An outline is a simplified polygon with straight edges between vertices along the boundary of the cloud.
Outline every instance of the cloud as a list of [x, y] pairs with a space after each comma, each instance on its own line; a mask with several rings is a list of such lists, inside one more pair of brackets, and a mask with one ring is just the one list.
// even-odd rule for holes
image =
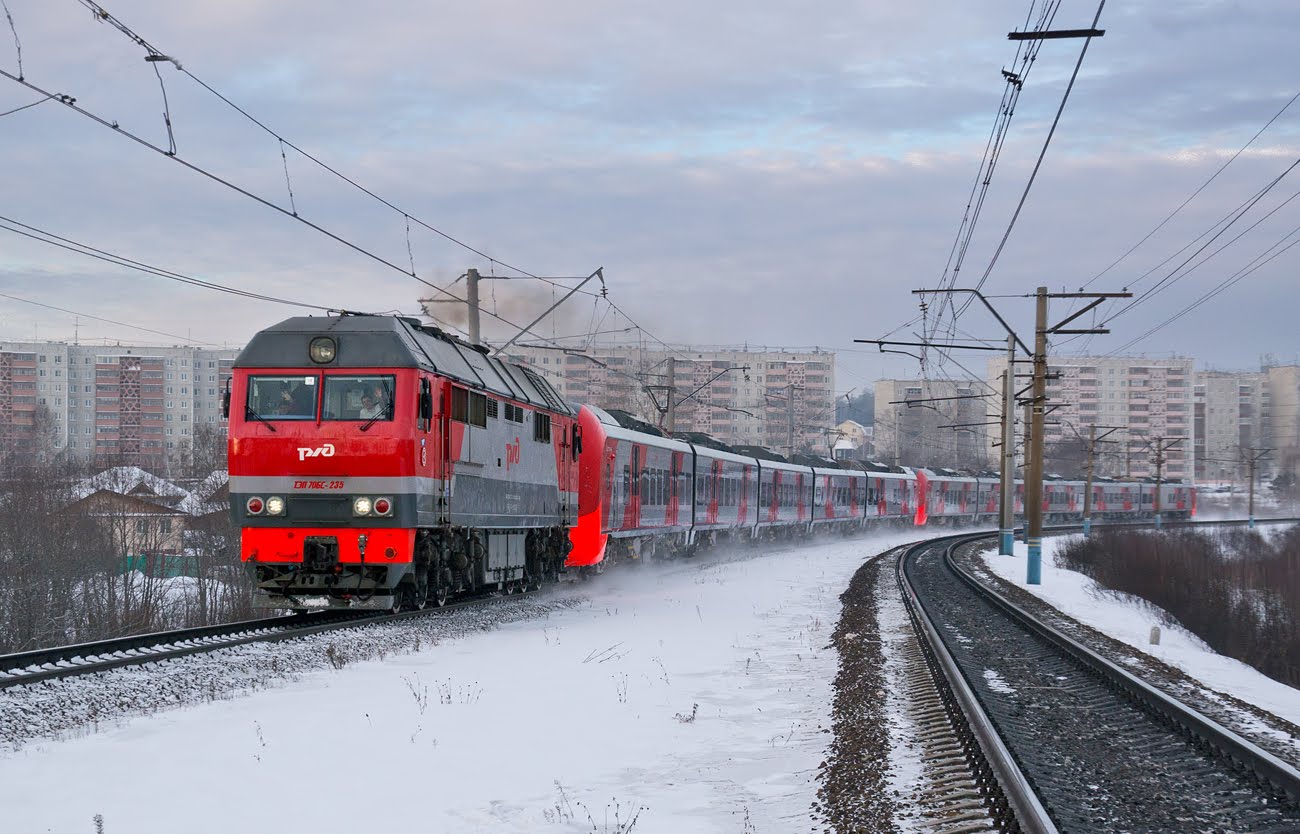
[[[856, 351], [852, 339], [880, 336], [918, 313], [912, 290], [940, 281], [1002, 95], [1000, 72], [1015, 56], [1005, 32], [1024, 26], [1024, 3], [822, 4], [815, 15], [785, 4], [494, 2], [439, 8], [410, 0], [362, 7], [335, 1], [177, 5], [139, 0], [113, 9], [128, 25], [270, 126], [416, 217], [504, 261], [542, 275], [584, 275], [603, 265], [613, 301], [662, 339], [678, 342], [814, 345], [843, 351], [841, 388], [855, 387], [879, 373], [913, 374], [915, 364]], [[494, 264], [419, 226], [352, 189], [243, 119], [166, 63], [160, 65], [181, 156], [377, 255], [392, 268], [51, 103], [3, 119], [5, 215], [153, 264], [268, 294], [349, 309], [414, 311], [431, 289], [402, 274], [413, 262], [420, 277], [442, 286], [472, 265], [489, 272]], [[1300, 12], [1287, 3], [1208, 3], [1109, 7], [1034, 189], [986, 290], [1013, 297], [1039, 286], [1076, 287], [1100, 272], [1164, 218], [1294, 94], [1288, 58]], [[14, 294], [206, 340], [235, 343], [294, 311], [172, 285], [7, 236], [0, 274]], [[62, 93], [155, 143], [166, 143], [160, 83], [138, 48], [109, 27], [57, 4], [11, 0], [29, 81]], [[1262, 352], [1293, 353], [1294, 255], [1289, 253], [1138, 348], [1193, 353], [1218, 365], [1248, 365]], [[1078, 43], [1046, 43], [1025, 89], [959, 284], [978, 281], [1029, 174], [1074, 63]], [[1297, 114], [1288, 114], [1174, 221], [1094, 286], [1111, 289], [1133, 282], [1278, 173], [1297, 146]], [[1292, 206], [1178, 284], [1093, 346], [1114, 348], [1217, 284], [1296, 223]], [[0, 300], [0, 338], [72, 333], [71, 318]], [[492, 287], [497, 311], [520, 324], [551, 304], [551, 288], [503, 281]], [[543, 326], [547, 333], [581, 332], [601, 306], [581, 295]], [[973, 307], [960, 324], [973, 335], [998, 338], [997, 325]], [[34, 99], [11, 83], [0, 87], [0, 112]], [[1024, 330], [1031, 312], [1022, 298], [997, 301]], [[119, 329], [94, 324], [95, 332], [131, 338]]]

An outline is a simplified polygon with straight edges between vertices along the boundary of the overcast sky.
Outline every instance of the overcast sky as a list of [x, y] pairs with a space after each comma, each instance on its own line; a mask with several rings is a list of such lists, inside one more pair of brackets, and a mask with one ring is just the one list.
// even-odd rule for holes
[[[585, 275], [603, 266], [610, 299], [655, 337], [671, 342], [815, 345], [840, 352], [839, 389], [860, 388], [882, 375], [915, 375], [915, 361], [881, 356], [853, 339], [881, 337], [918, 314], [912, 289], [940, 283], [1017, 50], [1005, 34], [1026, 24], [1028, 0], [787, 3], [492, 1], [469, 3], [228, 0], [218, 3], [117, 0], [109, 8], [127, 26], [272, 129], [415, 217], [506, 263], [543, 275]], [[1300, 3], [1189, 1], [1107, 5], [1040, 174], [984, 291], [1001, 296], [1081, 286], [1142, 239], [1300, 91], [1295, 52]], [[430, 288], [51, 101], [0, 118], [0, 215], [149, 264], [239, 288], [329, 307], [414, 312]], [[299, 215], [433, 283], [446, 284], [472, 265], [488, 273], [493, 264], [413, 224], [408, 255], [406, 220], [288, 150], [169, 63], [160, 63], [179, 157], [288, 210], [286, 162]], [[0, 231], [0, 285], [6, 294], [206, 342], [239, 346], [255, 331], [301, 310], [200, 289], [98, 262]], [[75, 0], [5, 0], [15, 25], [26, 80], [166, 148], [162, 91], [143, 50]], [[1194, 356], [1200, 365], [1249, 369], [1267, 352], [1295, 361], [1299, 246], [1128, 350]], [[1150, 288], [1202, 242], [1140, 279], [1286, 170], [1300, 154], [1298, 102], [1171, 222], [1088, 289]], [[1046, 42], [1025, 84], [958, 286], [971, 286], [985, 270], [1028, 178], [1079, 53], [1081, 41]], [[1298, 200], [1282, 206], [1221, 253], [1110, 325], [1116, 333], [1091, 342], [1094, 353], [1120, 348], [1264, 254], [1300, 223]], [[0, 298], [0, 339], [73, 338], [74, 316]], [[503, 280], [483, 287], [486, 307], [520, 324], [553, 298], [549, 285]], [[538, 330], [560, 336], [628, 325], [600, 301], [580, 295]], [[1300, 170], [1283, 180], [1204, 254], [1212, 252], [1298, 192]], [[176, 340], [82, 318], [79, 336], [162, 343]], [[1053, 28], [1090, 25], [1096, 3], [1062, 0]], [[0, 114], [41, 98], [10, 79], [0, 78]], [[997, 338], [997, 322], [972, 307], [957, 325], [972, 337]], [[1032, 330], [1032, 305], [1022, 298], [994, 301], [1021, 332]], [[19, 74], [13, 34], [0, 25], [0, 68]], [[984, 357], [967, 354], [962, 363], [979, 371]]]

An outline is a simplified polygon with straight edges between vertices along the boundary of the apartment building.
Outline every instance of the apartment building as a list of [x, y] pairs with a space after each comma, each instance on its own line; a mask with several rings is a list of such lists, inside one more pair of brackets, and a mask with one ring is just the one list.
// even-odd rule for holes
[[776, 349], [705, 349], [690, 347], [657, 350], [620, 346], [595, 346], [580, 353], [536, 347], [511, 348], [509, 356], [540, 371], [568, 401], [628, 411], [653, 424], [667, 427], [670, 420], [675, 430], [701, 432], [732, 445], [761, 445], [786, 454], [791, 449], [830, 456], [835, 440], [835, 355], [825, 351], [791, 351]]
[[880, 380], [875, 384], [874, 442], [876, 459], [893, 465], [977, 469], [984, 467], [990, 458], [989, 440], [980, 424], [987, 422], [987, 409], [997, 409], [996, 400], [982, 397], [991, 391], [978, 383], [926, 380]]
[[1270, 401], [1269, 423], [1265, 442], [1257, 445], [1274, 449], [1270, 456], [1273, 469], [1279, 474], [1287, 474], [1300, 479], [1300, 365], [1275, 365], [1264, 368]]
[[188, 448], [199, 426], [225, 429], [220, 402], [237, 350], [127, 345], [95, 346], [58, 342], [0, 341], [0, 453], [26, 454], [42, 444], [78, 459], [159, 466]]
[[[1120, 427], [1108, 439], [1117, 442], [1098, 445], [1097, 474], [1119, 477], [1156, 476], [1156, 448], [1167, 449], [1164, 454], [1163, 477], [1190, 481], [1195, 473], [1195, 457], [1193, 409], [1193, 361], [1189, 358], [1154, 359], [1147, 357], [1051, 357], [1047, 392], [1049, 413], [1043, 439], [1047, 445], [1088, 437], [1090, 426]], [[988, 383], [999, 390], [1006, 359], [1001, 357], [988, 362]]]
[[1222, 483], [1243, 480], [1246, 476], [1246, 461], [1251, 447], [1262, 447], [1269, 432], [1271, 397], [1266, 373], [1243, 373], [1220, 371], [1197, 372], [1194, 390], [1195, 475], [1198, 480]]

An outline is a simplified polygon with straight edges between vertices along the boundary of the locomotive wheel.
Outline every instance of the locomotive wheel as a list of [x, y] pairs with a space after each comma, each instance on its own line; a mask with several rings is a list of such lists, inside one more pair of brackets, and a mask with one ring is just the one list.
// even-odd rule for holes
[[449, 597], [449, 586], [441, 581], [435, 584], [433, 596], [433, 601], [437, 607], [442, 607], [446, 605]]

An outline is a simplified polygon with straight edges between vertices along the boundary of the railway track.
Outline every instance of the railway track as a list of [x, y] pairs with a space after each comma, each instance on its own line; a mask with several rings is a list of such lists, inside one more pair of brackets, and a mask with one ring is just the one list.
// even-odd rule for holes
[[944, 537], [910, 547], [898, 561], [897, 579], [917, 630], [924, 636], [931, 667], [942, 671], [950, 713], [960, 712], [962, 738], [991, 815], [1003, 830], [1031, 832], [1125, 830], [1156, 832], [1219, 831], [1300, 831], [1300, 774], [1293, 767], [1150, 686], [1060, 632], [1041, 623], [974, 580], [951, 561], [955, 549], [993, 537], [983, 534]]
[[415, 617], [433, 616], [485, 602], [493, 597], [476, 597], [451, 603], [441, 607], [395, 614], [369, 611], [332, 611], [277, 616], [218, 625], [152, 633], [75, 645], [36, 650], [0, 656], [0, 690], [51, 679], [84, 675], [122, 667], [152, 663], [249, 643], [282, 641], [316, 633], [358, 626], [392, 622]]

